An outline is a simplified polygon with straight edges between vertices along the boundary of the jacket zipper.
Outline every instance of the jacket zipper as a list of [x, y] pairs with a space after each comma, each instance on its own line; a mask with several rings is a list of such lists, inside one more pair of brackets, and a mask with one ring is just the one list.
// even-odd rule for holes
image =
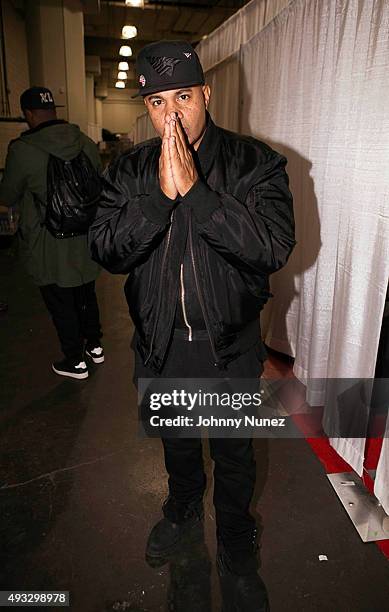
[[188, 329], [188, 341], [192, 341], [193, 337], [192, 336], [192, 328], [188, 321], [185, 303], [185, 294], [184, 281], [184, 277], [183, 270], [184, 272], [184, 267], [183, 262], [180, 267], [180, 272], [181, 294], [181, 303], [184, 321]]
[[168, 233], [162, 261], [158, 293], [157, 304], [158, 304], [157, 309], [152, 336], [150, 344], [150, 350], [148, 355], [144, 363], [146, 365], [151, 357], [153, 349], [154, 342], [156, 331], [159, 315], [161, 300], [162, 292], [162, 288], [163, 274], [166, 261], [167, 254], [170, 243], [171, 234], [174, 216], [174, 210], [171, 217], [171, 224]]
[[195, 281], [197, 293], [202, 312], [209, 338], [214, 359], [215, 359], [214, 365], [217, 366], [218, 364], [218, 360], [211, 335], [210, 330], [209, 323], [206, 315], [204, 302], [199, 283], [197, 273], [194, 255], [192, 235], [192, 215], [190, 211], [189, 224], [189, 240], [190, 252], [192, 263]]

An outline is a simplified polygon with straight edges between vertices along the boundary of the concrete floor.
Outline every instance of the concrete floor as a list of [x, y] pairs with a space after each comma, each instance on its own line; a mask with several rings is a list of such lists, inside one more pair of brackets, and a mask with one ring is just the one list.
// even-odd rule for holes
[[[135, 390], [132, 385], [132, 355], [129, 347], [132, 329], [122, 291], [124, 278], [102, 274], [97, 285], [104, 329], [105, 364], [93, 368], [88, 381], [65, 380], [52, 373], [49, 364], [59, 356], [56, 336], [39, 294], [19, 266], [14, 249], [0, 251], [1, 297], [9, 301], [9, 312], [0, 317], [2, 355], [0, 397], [1, 455], [0, 466], [0, 589], [70, 590], [72, 611], [77, 612], [191, 610], [202, 612], [222, 610], [214, 563], [215, 543], [211, 484], [206, 495], [205, 545], [184, 552], [169, 566], [152, 570], [144, 561], [144, 545], [152, 524], [160, 518], [160, 507], [167, 491], [160, 440], [138, 438]], [[268, 587], [272, 612], [294, 611], [381, 612], [389, 609], [389, 563], [374, 544], [363, 544], [333, 491], [320, 464], [304, 440], [256, 440], [258, 478], [255, 507], [262, 525], [261, 573]], [[287, 367], [273, 359], [266, 366], [282, 372]], [[211, 463], [207, 452], [207, 472], [211, 474]], [[329, 561], [319, 562], [318, 555], [325, 554]]]

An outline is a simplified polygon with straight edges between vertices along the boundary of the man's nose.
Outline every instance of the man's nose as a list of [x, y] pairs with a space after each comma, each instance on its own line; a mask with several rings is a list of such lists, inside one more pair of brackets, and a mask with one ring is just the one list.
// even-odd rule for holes
[[166, 116], [170, 118], [172, 113], [174, 113], [176, 117], [182, 120], [183, 116], [182, 112], [178, 109], [175, 107], [174, 103], [169, 105], [168, 105], [166, 109]]

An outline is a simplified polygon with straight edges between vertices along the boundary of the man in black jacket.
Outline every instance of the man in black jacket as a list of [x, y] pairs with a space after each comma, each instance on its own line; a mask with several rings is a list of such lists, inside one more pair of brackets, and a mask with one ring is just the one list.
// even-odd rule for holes
[[[259, 314], [269, 296], [269, 275], [284, 266], [295, 244], [292, 199], [285, 170], [286, 159], [261, 142], [216, 127], [207, 111], [210, 95], [198, 57], [191, 45], [181, 42], [162, 41], [147, 46], [139, 53], [137, 61], [140, 89], [152, 122], [160, 137], [138, 145], [132, 153], [123, 155], [106, 173], [104, 191], [96, 219], [90, 231], [90, 242], [93, 258], [111, 272], [128, 274], [125, 290], [131, 316], [135, 325], [135, 378], [167, 377], [176, 378], [256, 378], [261, 374], [266, 354], [260, 337]], [[215, 463], [214, 488], [218, 546], [218, 569], [233, 610], [255, 611], [267, 609], [266, 591], [257, 573], [255, 522], [249, 511], [255, 483], [255, 465], [251, 439], [210, 439], [211, 455]], [[151, 560], [167, 557], [179, 547], [184, 537], [197, 529], [202, 519], [202, 498], [205, 487], [201, 440], [163, 438], [165, 462], [169, 477], [169, 495], [163, 507], [164, 518], [152, 529], [147, 546], [147, 557]]]

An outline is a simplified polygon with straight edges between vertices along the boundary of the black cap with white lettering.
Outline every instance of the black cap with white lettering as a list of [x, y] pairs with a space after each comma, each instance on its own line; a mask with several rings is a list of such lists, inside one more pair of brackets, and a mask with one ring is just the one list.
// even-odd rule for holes
[[20, 105], [22, 110], [34, 110], [41, 109], [50, 110], [56, 108], [52, 92], [48, 89], [44, 87], [32, 87], [23, 92], [20, 98]]
[[145, 96], [153, 93], [197, 85], [203, 85], [205, 82], [203, 70], [199, 58], [194, 49], [189, 43], [182, 41], [163, 41], [152, 43], [144, 47], [138, 54], [136, 64], [137, 72], [137, 76], [140, 88], [135, 97], [140, 95]]

